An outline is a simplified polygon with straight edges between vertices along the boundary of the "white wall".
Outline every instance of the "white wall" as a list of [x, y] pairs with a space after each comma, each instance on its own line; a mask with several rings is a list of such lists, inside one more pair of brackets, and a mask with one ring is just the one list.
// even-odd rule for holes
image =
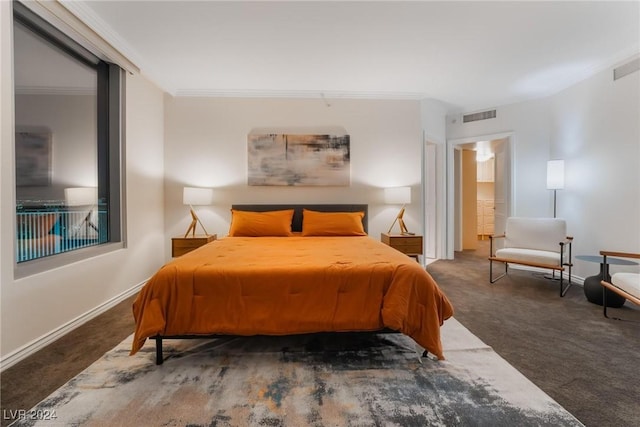
[[35, 340], [51, 336], [71, 322], [140, 284], [160, 266], [165, 257], [159, 249], [164, 244], [163, 177], [163, 93], [141, 76], [127, 76], [126, 188], [127, 202], [126, 222], [128, 231], [127, 248], [62, 267], [40, 274], [16, 280], [13, 275], [14, 266], [15, 190], [13, 163], [13, 96], [11, 30], [12, 29], [11, 2], [0, 2], [1, 78], [0, 184], [2, 205], [0, 209], [0, 248], [1, 354], [3, 361], [25, 352]]
[[[574, 237], [573, 254], [597, 254], [603, 249], [640, 252], [640, 125], [640, 73], [636, 72], [617, 81], [612, 81], [612, 69], [608, 69], [550, 97], [497, 108], [497, 118], [464, 124], [458, 116], [448, 117], [447, 138], [452, 139], [510, 131], [515, 132], [515, 216], [548, 217], [553, 216], [553, 192], [546, 189], [546, 163], [548, 159], [561, 158], [565, 160], [565, 189], [557, 192], [557, 216], [568, 220], [568, 233]], [[598, 265], [576, 260], [575, 274], [581, 278], [598, 273]]]
[[433, 99], [425, 99], [421, 101], [421, 117], [423, 130], [425, 139], [434, 143], [443, 144], [446, 142], [446, 134], [447, 130], [446, 125], [446, 116], [447, 106], [440, 101]]
[[[565, 190], [558, 191], [558, 215], [567, 219], [573, 230], [578, 254], [596, 254], [601, 250], [640, 252], [640, 71], [613, 82], [613, 71], [609, 69], [556, 95], [551, 99], [550, 158], [565, 159]], [[589, 275], [597, 273], [599, 265], [577, 261], [578, 267], [588, 269]]]
[[512, 181], [515, 186], [515, 198], [512, 202], [513, 215], [520, 216], [552, 216], [553, 212], [551, 194], [546, 188], [546, 162], [549, 158], [550, 137], [549, 132], [549, 99], [542, 99], [504, 106], [497, 108], [496, 118], [492, 119], [463, 123], [460, 115], [447, 117], [447, 139], [452, 140], [511, 132], [515, 133], [512, 139], [512, 146], [514, 162]]
[[[216, 187], [214, 206], [195, 208], [208, 231], [222, 236], [227, 234], [230, 217], [229, 209], [232, 203], [369, 203], [369, 234], [376, 238], [389, 227], [400, 207], [383, 205], [383, 187], [412, 185], [412, 202], [407, 208], [405, 219], [408, 229], [421, 234], [421, 150], [422, 136], [420, 103], [416, 101], [358, 100], [339, 99], [329, 100], [330, 107], [321, 99], [186, 98], [165, 96], [165, 166], [166, 228], [168, 237], [183, 235], [190, 222], [188, 208], [182, 205], [182, 186]], [[347, 187], [260, 187], [247, 185], [247, 136], [254, 129], [271, 129], [275, 131], [312, 133], [341, 128], [350, 135], [351, 153], [351, 185]], [[168, 243], [165, 251], [169, 257]]]

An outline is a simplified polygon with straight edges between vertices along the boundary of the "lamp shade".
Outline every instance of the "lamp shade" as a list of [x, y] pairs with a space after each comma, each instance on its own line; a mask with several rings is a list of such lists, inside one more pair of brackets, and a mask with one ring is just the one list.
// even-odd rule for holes
[[65, 196], [66, 206], [82, 206], [93, 205], [97, 204], [97, 187], [74, 187], [72, 188], [65, 188], [64, 192]]
[[393, 187], [389, 188], [384, 188], [384, 195], [385, 203], [390, 204], [406, 204], [411, 203], [411, 187]]
[[564, 189], [564, 160], [551, 160], [547, 162], [547, 189]]
[[208, 205], [212, 204], [213, 198], [213, 189], [208, 188], [184, 187], [183, 192], [183, 204], [188, 205]]

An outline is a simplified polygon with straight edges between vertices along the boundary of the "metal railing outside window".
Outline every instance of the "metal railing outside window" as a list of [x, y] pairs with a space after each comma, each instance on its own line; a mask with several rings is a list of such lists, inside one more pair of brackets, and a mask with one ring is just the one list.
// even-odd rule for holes
[[53, 208], [25, 209], [17, 211], [16, 225], [16, 259], [18, 263], [66, 252], [86, 247], [102, 244], [108, 242], [108, 229], [107, 225], [108, 217], [106, 209], [99, 207], [88, 210], [60, 207], [51, 207]]

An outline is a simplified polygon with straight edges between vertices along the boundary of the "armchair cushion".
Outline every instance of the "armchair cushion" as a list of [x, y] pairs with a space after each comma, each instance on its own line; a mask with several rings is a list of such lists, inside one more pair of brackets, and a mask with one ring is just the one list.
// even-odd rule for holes
[[533, 249], [513, 248], [504, 248], [496, 251], [496, 258], [508, 259], [514, 261], [521, 261], [526, 263], [530, 263], [552, 265], [560, 267], [560, 262], [559, 251], [546, 251]]
[[617, 287], [621, 289], [635, 297], [640, 298], [640, 274], [636, 273], [619, 272], [612, 275], [611, 279], [611, 283]]

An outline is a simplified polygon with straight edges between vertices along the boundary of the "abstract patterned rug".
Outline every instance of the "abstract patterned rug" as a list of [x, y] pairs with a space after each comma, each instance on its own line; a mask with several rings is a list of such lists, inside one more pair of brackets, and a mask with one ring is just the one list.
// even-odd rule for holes
[[128, 356], [131, 336], [35, 407], [32, 414], [56, 415], [54, 420], [20, 420], [11, 425], [60, 426], [389, 426], [578, 426], [582, 424], [454, 319], [449, 319], [442, 328], [446, 361], [418, 357], [420, 351], [411, 339], [399, 334], [329, 334], [283, 337], [252, 337], [211, 340], [165, 340], [165, 363], [159, 367], [154, 364], [155, 348], [151, 341], [135, 356]]

